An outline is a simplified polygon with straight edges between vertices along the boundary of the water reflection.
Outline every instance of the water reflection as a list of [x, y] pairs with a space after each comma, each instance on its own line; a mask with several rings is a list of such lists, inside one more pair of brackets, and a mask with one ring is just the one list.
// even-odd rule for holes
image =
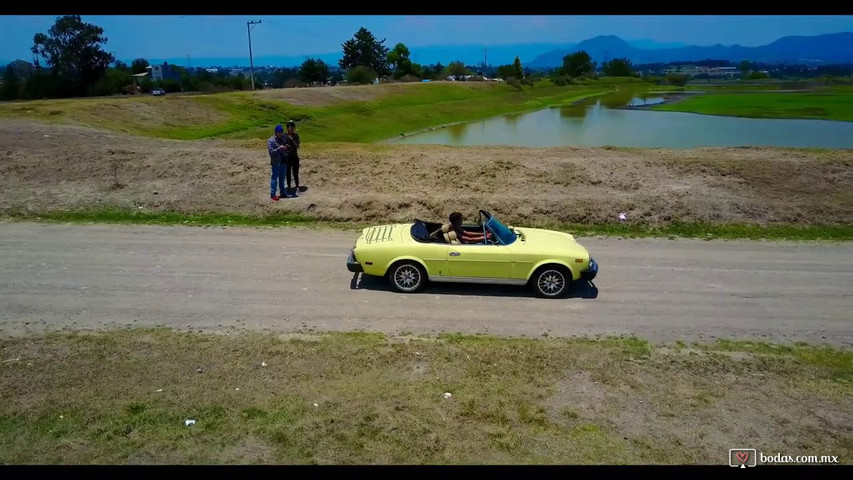
[[575, 104], [545, 109], [529, 113], [504, 116], [466, 124], [459, 124], [390, 141], [396, 143], [423, 144], [443, 144], [459, 146], [476, 145], [510, 145], [534, 147], [562, 146], [589, 146], [662, 147], [680, 148], [706, 146], [760, 146], [853, 148], [853, 122], [810, 120], [755, 119], [702, 115], [674, 112], [651, 111], [643, 108], [666, 101], [664, 95], [654, 92], [634, 92], [626, 90], [603, 96], [594, 97]]
[[454, 124], [446, 127], [442, 130], [446, 131], [449, 137], [452, 141], [457, 142], [461, 140], [465, 137], [466, 131], [469, 130], [472, 124]]

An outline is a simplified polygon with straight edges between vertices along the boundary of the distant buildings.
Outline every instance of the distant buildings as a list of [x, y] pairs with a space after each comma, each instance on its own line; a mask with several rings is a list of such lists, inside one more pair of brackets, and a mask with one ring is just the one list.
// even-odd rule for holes
[[175, 71], [168, 63], [165, 62], [161, 65], [152, 65], [147, 67], [148, 73], [153, 81], [160, 81], [168, 79], [179, 81], [181, 77], [179, 72]]
[[671, 67], [663, 71], [664, 74], [681, 74], [693, 76], [700, 75], [704, 77], [717, 78], [732, 78], [740, 75], [738, 68], [733, 66], [728, 66], [714, 67], [690, 65], [680, 65]]

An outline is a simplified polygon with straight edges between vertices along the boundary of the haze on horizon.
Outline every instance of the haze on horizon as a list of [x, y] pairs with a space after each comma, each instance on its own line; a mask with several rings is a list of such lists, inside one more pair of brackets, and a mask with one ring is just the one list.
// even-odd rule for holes
[[[415, 52], [418, 47], [449, 45], [496, 45], [546, 43], [560, 44], [575, 43], [600, 35], [615, 35], [629, 41], [651, 41], [661, 46], [735, 44], [749, 47], [764, 45], [788, 35], [815, 35], [853, 30], [853, 16], [518, 16], [366, 16], [344, 15], [310, 16], [109, 16], [83, 15], [82, 20], [104, 27], [108, 41], [105, 48], [118, 58], [229, 57], [247, 56], [247, 20], [263, 20], [252, 31], [253, 54], [257, 57], [274, 55], [291, 56], [324, 54], [339, 51], [342, 43], [350, 38], [362, 25], [380, 39], [386, 38], [386, 47], [402, 42]], [[0, 60], [32, 59], [31, 48], [34, 34], [47, 31], [58, 16], [0, 16]]]

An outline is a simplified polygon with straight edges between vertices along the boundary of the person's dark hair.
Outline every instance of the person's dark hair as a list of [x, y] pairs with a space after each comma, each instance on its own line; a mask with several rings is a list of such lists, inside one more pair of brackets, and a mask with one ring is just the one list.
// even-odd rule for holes
[[462, 221], [462, 214], [459, 212], [454, 212], [450, 214], [449, 219], [452, 224], [456, 224]]
[[289, 129], [291, 127], [295, 128], [295, 121], [291, 120], [287, 122], [286, 125]]

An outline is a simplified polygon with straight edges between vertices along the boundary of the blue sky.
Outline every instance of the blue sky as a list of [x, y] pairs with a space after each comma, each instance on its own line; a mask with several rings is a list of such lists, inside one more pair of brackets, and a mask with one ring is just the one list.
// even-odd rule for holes
[[[121, 59], [145, 58], [220, 57], [248, 56], [246, 21], [261, 19], [263, 23], [254, 27], [252, 33], [253, 52], [255, 56], [274, 55], [310, 55], [340, 51], [340, 44], [351, 37], [363, 25], [380, 38], [387, 38], [387, 47], [402, 42], [410, 47], [465, 44], [492, 45], [527, 43], [558, 43], [577, 42], [599, 35], [613, 34], [627, 40], [648, 39], [663, 43], [678, 42], [695, 45], [732, 44], [755, 46], [766, 44], [786, 35], [809, 35], [853, 31], [853, 16], [518, 16], [257, 16], [85, 16], [82, 20], [102, 26], [109, 40], [105, 48]], [[34, 33], [48, 31], [56, 16], [2, 16], [0, 20], [0, 60], [33, 59], [30, 50]]]

